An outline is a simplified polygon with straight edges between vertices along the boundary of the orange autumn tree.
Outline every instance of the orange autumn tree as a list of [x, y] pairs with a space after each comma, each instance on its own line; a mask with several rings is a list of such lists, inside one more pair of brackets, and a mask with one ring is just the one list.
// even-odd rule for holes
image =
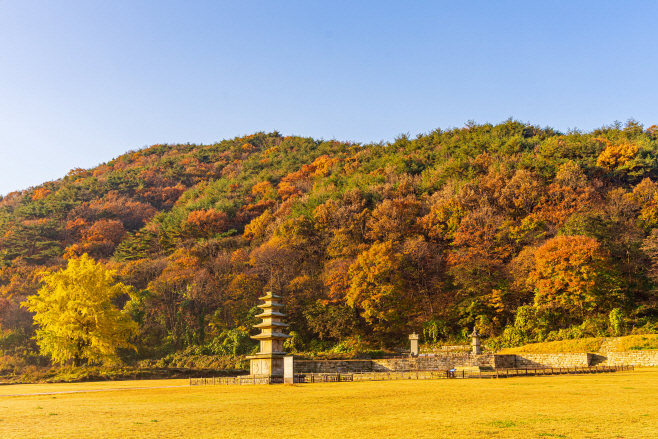
[[215, 210], [214, 207], [206, 210], [195, 210], [190, 212], [186, 220], [183, 224], [184, 235], [193, 238], [207, 238], [219, 233], [226, 231], [228, 224], [228, 217], [224, 212]]
[[358, 256], [356, 260], [349, 268], [350, 286], [346, 299], [347, 305], [361, 310], [361, 314], [377, 333], [383, 334], [390, 333], [396, 333], [406, 326], [407, 321], [406, 312], [407, 304], [403, 294], [404, 282], [401, 271], [402, 265], [401, 257], [395, 250], [393, 242], [388, 241], [381, 243], [375, 243], [369, 249]]
[[438, 204], [431, 205], [429, 213], [422, 217], [419, 217], [417, 221], [419, 225], [428, 238], [436, 241], [449, 240], [454, 239], [455, 234], [458, 229], [462, 219], [467, 214], [467, 210], [458, 202], [453, 199], [451, 199], [446, 202]]
[[368, 224], [370, 231], [368, 235], [371, 239], [382, 241], [398, 241], [415, 231], [416, 222], [416, 218], [421, 207], [421, 203], [412, 195], [405, 197], [399, 197], [392, 199], [386, 199], [373, 210], [372, 215]]
[[105, 259], [112, 255], [117, 245], [123, 240], [126, 235], [126, 231], [121, 222], [116, 220], [101, 220], [94, 223], [85, 229], [81, 228], [88, 225], [83, 220], [79, 219], [78, 220], [67, 223], [67, 230], [73, 234], [71, 235], [82, 234], [81, 241], [67, 248], [64, 255], [65, 258], [72, 258], [79, 257], [86, 253], [98, 259]]
[[558, 236], [545, 242], [535, 253], [535, 268], [528, 277], [528, 282], [535, 287], [535, 305], [539, 307], [557, 309], [577, 314], [583, 317], [597, 310], [604, 310], [611, 307], [620, 297], [620, 290], [615, 272], [610, 265], [607, 256], [596, 239], [585, 236]]
[[186, 327], [190, 327], [189, 320], [194, 321], [198, 320], [198, 315], [192, 315], [199, 311], [199, 302], [195, 282], [200, 266], [200, 260], [186, 248], [180, 248], [167, 258], [167, 265], [157, 278], [149, 283], [147, 288], [149, 293], [148, 300], [149, 311], [159, 318], [167, 332], [168, 338], [175, 346], [180, 346]]
[[272, 185], [269, 181], [264, 181], [257, 183], [252, 187], [251, 191], [253, 195], [263, 198], [274, 198], [276, 192]]
[[36, 201], [36, 200], [40, 200], [46, 198], [51, 192], [49, 189], [45, 188], [41, 187], [43, 188], [39, 188], [35, 189], [33, 194], [32, 195], [32, 199]]

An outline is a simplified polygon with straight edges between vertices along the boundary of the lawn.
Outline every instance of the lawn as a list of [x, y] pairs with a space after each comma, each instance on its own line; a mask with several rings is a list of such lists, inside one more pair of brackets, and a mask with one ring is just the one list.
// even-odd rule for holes
[[[605, 374], [478, 380], [395, 381], [258, 386], [185, 386], [186, 380], [177, 380], [0, 386], [0, 395], [46, 392], [125, 389], [84, 393], [0, 397], [0, 437], [51, 438], [151, 438], [265, 438], [461, 438], [465, 437], [536, 438], [658, 438], [658, 368], [647, 368], [634, 371]], [[149, 388], [124, 390], [133, 386]]]

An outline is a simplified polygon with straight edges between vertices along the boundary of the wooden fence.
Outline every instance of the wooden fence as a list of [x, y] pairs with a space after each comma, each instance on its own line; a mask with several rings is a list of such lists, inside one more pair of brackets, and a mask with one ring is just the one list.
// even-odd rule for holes
[[[464, 370], [456, 371], [452, 370], [444, 371], [412, 371], [390, 372], [362, 372], [340, 373], [320, 373], [294, 374], [294, 383], [311, 383], [398, 380], [445, 379], [494, 379], [520, 377], [607, 373], [634, 370], [634, 366], [595, 366], [593, 367], [575, 367], [555, 368], [551, 367], [535, 368], [498, 369], [490, 371], [472, 371]], [[268, 377], [244, 376], [238, 377], [190, 378], [190, 385], [237, 385], [260, 384], [272, 384], [283, 383], [283, 377]]]
[[352, 381], [381, 380], [418, 379], [474, 379], [505, 378], [531, 376], [549, 376], [554, 375], [577, 374], [606, 373], [634, 370], [634, 366], [597, 366], [594, 367], [534, 368], [496, 369], [491, 371], [470, 371], [466, 370], [454, 371], [415, 371], [393, 372], [367, 372], [353, 373]]
[[199, 385], [238, 385], [261, 384], [276, 384], [283, 383], [283, 378], [279, 377], [272, 377], [266, 376], [262, 377], [254, 376], [238, 376], [236, 377], [223, 377], [201, 378], [190, 378], [189, 381], [190, 386]]

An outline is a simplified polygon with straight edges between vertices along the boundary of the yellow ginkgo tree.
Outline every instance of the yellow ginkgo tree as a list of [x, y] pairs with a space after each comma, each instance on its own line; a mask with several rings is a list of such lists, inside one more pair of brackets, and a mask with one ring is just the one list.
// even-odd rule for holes
[[43, 272], [39, 274], [44, 285], [39, 291], [37, 295], [29, 296], [22, 306], [35, 313], [34, 320], [40, 327], [36, 332], [36, 339], [42, 354], [48, 355], [56, 362], [62, 364], [72, 359], [74, 366], [79, 366], [84, 358], [92, 363], [107, 360], [116, 359], [116, 349], [120, 347], [135, 349], [128, 341], [131, 332], [136, 329], [136, 324], [128, 316], [117, 309], [111, 300], [119, 296], [131, 293], [132, 288], [121, 283], [115, 283], [115, 271], [107, 269], [85, 254], [80, 257], [69, 260], [67, 268], [52, 272]]

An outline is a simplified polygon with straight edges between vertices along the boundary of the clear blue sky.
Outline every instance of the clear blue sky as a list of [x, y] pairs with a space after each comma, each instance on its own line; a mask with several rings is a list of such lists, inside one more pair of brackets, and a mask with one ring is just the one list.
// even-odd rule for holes
[[61, 177], [73, 167], [92, 167], [130, 150], [157, 143], [208, 143], [261, 130], [360, 142], [390, 140], [400, 133], [420, 134], [441, 127], [460, 126], [469, 121], [498, 123], [509, 117], [565, 131], [569, 128], [588, 130], [632, 117], [648, 126], [658, 123], [658, 2], [652, 1], [293, 1], [138, 1], [0, 0], [0, 195]]

